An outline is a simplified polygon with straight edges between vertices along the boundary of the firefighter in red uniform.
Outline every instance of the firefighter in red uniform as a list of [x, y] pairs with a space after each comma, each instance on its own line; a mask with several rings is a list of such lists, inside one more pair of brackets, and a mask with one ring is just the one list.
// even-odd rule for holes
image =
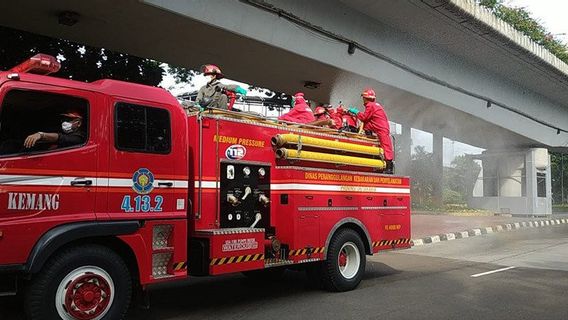
[[296, 93], [293, 98], [293, 108], [287, 113], [279, 117], [278, 119], [284, 121], [298, 123], [306, 124], [312, 122], [316, 120], [312, 111], [305, 99], [303, 93]]
[[343, 131], [352, 132], [357, 132], [357, 117], [347, 111], [349, 110], [342, 106], [344, 105], [339, 105], [336, 110], [336, 117], [340, 122], [338, 125], [338, 129], [342, 129]]
[[363, 122], [365, 130], [369, 130], [376, 134], [383, 149], [386, 162], [386, 168], [384, 172], [390, 174], [394, 173], [394, 165], [393, 160], [394, 156], [392, 143], [390, 135], [390, 127], [388, 119], [383, 107], [375, 101], [376, 97], [375, 91], [372, 89], [366, 89], [361, 94], [365, 108], [364, 113], [354, 108], [349, 109], [349, 112], [356, 115], [359, 120]]

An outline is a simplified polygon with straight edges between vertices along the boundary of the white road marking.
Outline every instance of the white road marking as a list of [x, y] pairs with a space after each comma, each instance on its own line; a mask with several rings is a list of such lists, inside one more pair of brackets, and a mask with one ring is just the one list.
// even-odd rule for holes
[[474, 278], [495, 273], [504, 271], [512, 269], [516, 268], [514, 267], [516, 266], [512, 266], [504, 268], [503, 268], [491, 271], [480, 273], [472, 275], [470, 276]]

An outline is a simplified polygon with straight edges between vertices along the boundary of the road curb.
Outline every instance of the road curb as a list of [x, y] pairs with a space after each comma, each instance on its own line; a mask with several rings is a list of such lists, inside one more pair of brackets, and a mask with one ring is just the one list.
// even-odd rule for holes
[[568, 218], [563, 218], [561, 219], [552, 219], [532, 221], [527, 221], [503, 224], [487, 227], [475, 228], [457, 232], [446, 233], [413, 239], [411, 242], [412, 246], [418, 246], [437, 243], [443, 241], [448, 241], [478, 236], [481, 235], [523, 229], [538, 228], [563, 224], [568, 224]]

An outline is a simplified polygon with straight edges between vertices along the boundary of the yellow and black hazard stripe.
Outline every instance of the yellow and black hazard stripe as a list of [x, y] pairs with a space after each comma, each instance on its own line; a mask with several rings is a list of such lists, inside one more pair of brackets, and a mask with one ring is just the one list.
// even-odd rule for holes
[[326, 247], [319, 247], [315, 248], [309, 248], [297, 249], [293, 249], [289, 251], [289, 256], [299, 256], [309, 254], [316, 254], [323, 253], [325, 248]]
[[372, 243], [373, 247], [377, 247], [391, 245], [405, 244], [410, 243], [410, 241], [411, 239], [400, 238], [402, 239], [392, 240], [385, 240], [377, 241]]
[[264, 254], [250, 254], [252, 255], [232, 256], [231, 257], [215, 258], [211, 259], [210, 264], [210, 266], [215, 266], [236, 263], [241, 263], [262, 260], [264, 260]]
[[187, 268], [187, 262], [178, 262], [173, 264], [173, 270], [175, 271], [179, 271], [186, 270]]

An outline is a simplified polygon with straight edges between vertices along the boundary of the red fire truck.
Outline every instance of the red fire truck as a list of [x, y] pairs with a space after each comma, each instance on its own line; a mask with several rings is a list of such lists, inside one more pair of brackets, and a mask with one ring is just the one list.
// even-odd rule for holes
[[[211, 276], [239, 272], [254, 276], [277, 274], [286, 268], [303, 266], [329, 291], [353, 290], [361, 282], [367, 256], [383, 250], [410, 247], [410, 203], [409, 178], [380, 174], [384, 164], [376, 140], [355, 134], [275, 122], [242, 112], [185, 108], [164, 89], [111, 80], [86, 83], [47, 76], [61, 67], [55, 58], [45, 55], [37, 55], [20, 65], [0, 74], [0, 294], [12, 294], [22, 290], [28, 318], [35, 319], [119, 319], [126, 313], [133, 293], [160, 282], [182, 280], [192, 276]], [[71, 134], [60, 121], [71, 114], [74, 130]], [[29, 138], [36, 142], [25, 146]]]

